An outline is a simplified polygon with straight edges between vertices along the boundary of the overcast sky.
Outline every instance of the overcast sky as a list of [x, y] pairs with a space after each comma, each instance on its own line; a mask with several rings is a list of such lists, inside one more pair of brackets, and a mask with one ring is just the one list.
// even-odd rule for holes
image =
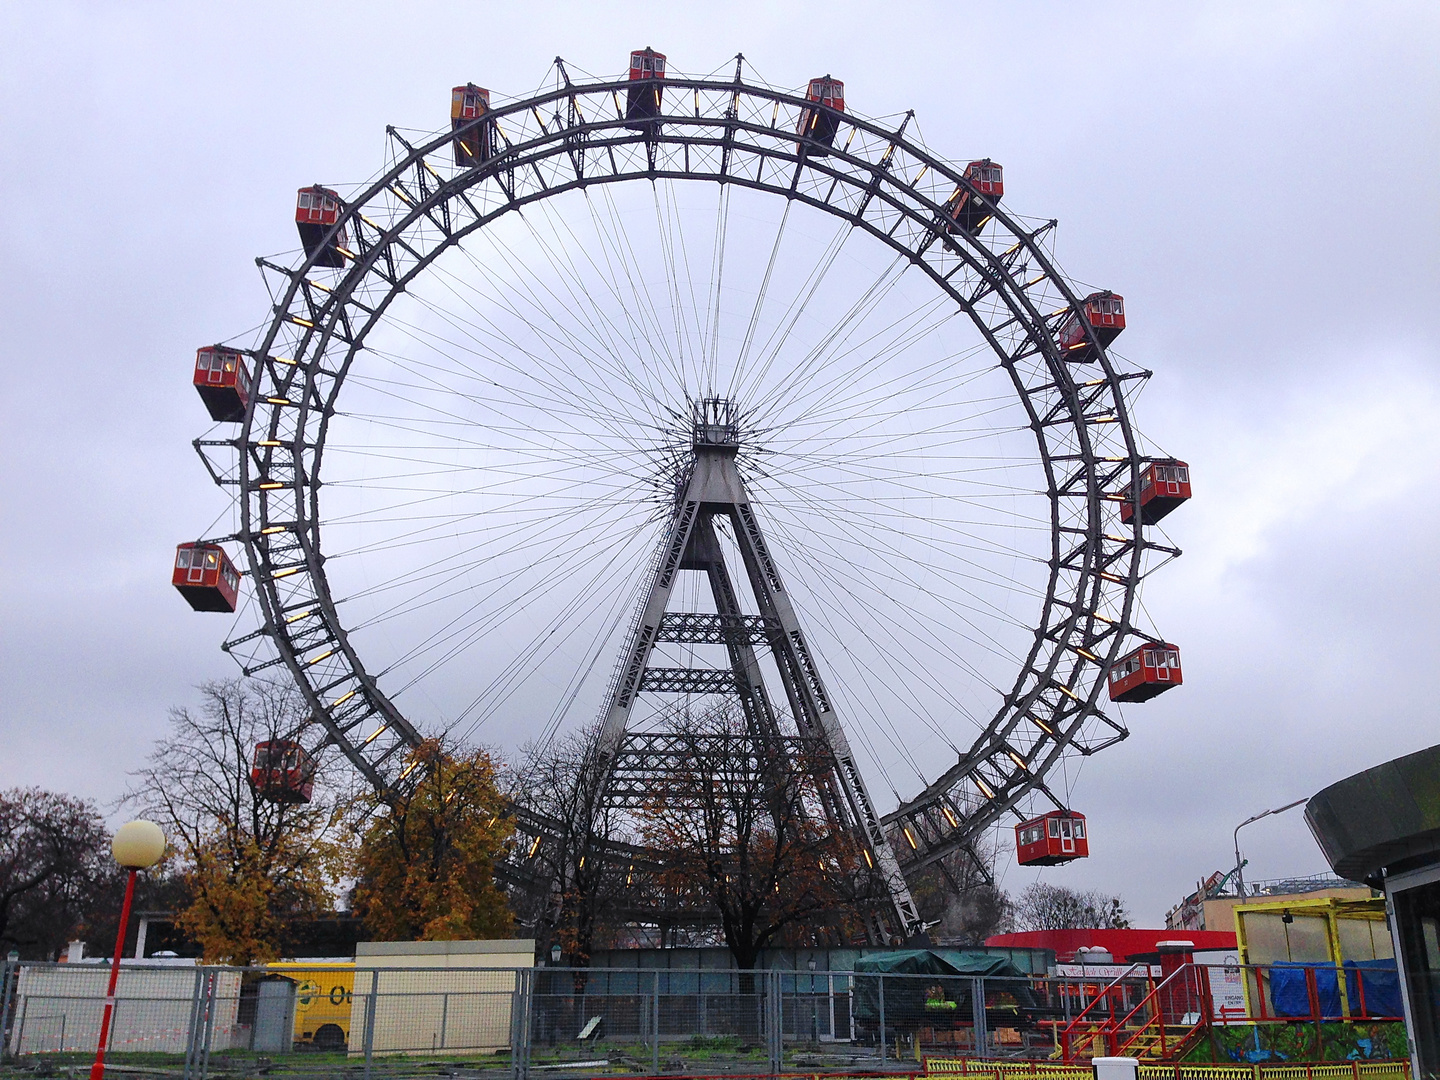
[[[1061, 220], [1055, 251], [1067, 272], [1126, 295], [1125, 355], [1158, 373], [1140, 400], [1143, 431], [1193, 467], [1196, 497], [1165, 524], [1186, 555], [1146, 587], [1147, 614], [1184, 651], [1186, 686], [1130, 713], [1131, 740], [1089, 761], [1071, 795], [1092, 822], [1092, 858], [1045, 874], [1048, 881], [1120, 892], [1147, 926], [1213, 869], [1228, 868], [1234, 824], [1365, 767], [1435, 742], [1440, 481], [1440, 302], [1440, 10], [1433, 3], [829, 4], [77, 4], [0, 7], [0, 114], [5, 212], [0, 219], [0, 347], [3, 489], [0, 786], [33, 784], [111, 802], [164, 726], [166, 708], [195, 701], [195, 684], [235, 671], [218, 647], [225, 627], [189, 612], [167, 583], [172, 549], [226, 509], [188, 445], [205, 426], [188, 375], [196, 344], [239, 335], [262, 319], [267, 301], [252, 258], [293, 247], [292, 200], [300, 182], [363, 180], [383, 163], [385, 125], [435, 128], [452, 85], [472, 80], [512, 96], [540, 86], [554, 55], [599, 75], [620, 72], [629, 49], [651, 43], [685, 71], [712, 71], [740, 51], [767, 81], [789, 87], [826, 70], [844, 78], [851, 107], [876, 117], [914, 108], [923, 142], [949, 159], [989, 156], [1003, 163], [1012, 210]], [[1251, 880], [1326, 870], [1297, 810], [1242, 833]], [[1009, 866], [1003, 884], [1016, 891], [1038, 875]]]

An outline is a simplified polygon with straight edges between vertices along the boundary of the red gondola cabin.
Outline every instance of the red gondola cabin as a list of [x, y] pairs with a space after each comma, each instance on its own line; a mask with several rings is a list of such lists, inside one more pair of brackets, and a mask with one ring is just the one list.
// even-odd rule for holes
[[962, 175], [969, 185], [959, 185], [945, 205], [945, 211], [950, 221], [946, 222], [947, 231], [952, 234], [962, 231], [976, 236], [993, 214], [995, 205], [1003, 198], [1003, 171], [1001, 166], [988, 159], [970, 162]]
[[[1191, 490], [1188, 463], [1176, 460], [1151, 463], [1140, 475], [1140, 517], [1143, 524], [1154, 524], [1191, 497]], [[1129, 524], [1134, 518], [1135, 506], [1127, 490], [1125, 500], [1121, 505], [1120, 514], [1122, 522]]]
[[[1102, 346], [1108, 346], [1125, 328], [1123, 297], [1108, 291], [1090, 294], [1082, 303], [1085, 318]], [[1081, 362], [1093, 359], [1093, 349], [1082, 322], [1070, 311], [1060, 325], [1057, 335], [1062, 354], [1068, 361]]]
[[249, 400], [250, 378], [242, 354], [238, 351], [218, 345], [197, 350], [193, 381], [213, 421], [238, 422], [243, 420]]
[[275, 739], [258, 743], [254, 750], [251, 773], [252, 784], [260, 796], [273, 802], [290, 803], [307, 803], [311, 800], [314, 782], [314, 766], [312, 757], [295, 740]]
[[661, 108], [663, 94], [663, 81], [666, 70], [666, 57], [650, 48], [631, 52], [626, 111], [627, 126], [634, 130], [648, 130], [652, 128]]
[[453, 88], [451, 110], [452, 132], [469, 127], [463, 135], [457, 135], [453, 141], [455, 165], [469, 167], [481, 165], [494, 154], [494, 128], [491, 122], [474, 124], [490, 112], [489, 90], [470, 84]]
[[212, 544], [185, 543], [178, 545], [171, 582], [196, 611], [234, 612], [238, 602], [239, 574], [222, 547]]
[[840, 122], [837, 114], [845, 111], [844, 83], [827, 75], [822, 78], [812, 79], [808, 85], [807, 100], [816, 103], [820, 107], [808, 107], [801, 110], [797, 125], [797, 133], [807, 140], [799, 145], [802, 152], [815, 156], [825, 156], [833, 144]]
[[1119, 702], [1143, 702], [1183, 682], [1179, 650], [1175, 645], [1164, 643], [1153, 643], [1142, 646], [1117, 662], [1109, 671], [1109, 695], [1111, 700]]
[[1078, 858], [1088, 857], [1088, 842], [1084, 815], [1068, 810], [1055, 810], [1022, 823], [1015, 828], [1018, 860], [1021, 865], [1048, 866], [1062, 864]]
[[296, 222], [306, 257], [313, 257], [317, 265], [336, 268], [343, 267], [346, 263], [341, 251], [349, 242], [343, 226], [331, 236], [331, 232], [345, 206], [335, 191], [317, 185], [299, 189], [297, 197]]

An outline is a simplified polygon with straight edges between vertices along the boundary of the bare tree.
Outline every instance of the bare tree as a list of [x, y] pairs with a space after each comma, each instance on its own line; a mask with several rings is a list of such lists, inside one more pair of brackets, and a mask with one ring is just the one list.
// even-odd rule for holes
[[848, 839], [829, 828], [816, 776], [824, 775], [820, 747], [791, 745], [785, 751], [767, 746], [750, 732], [738, 708], [722, 708], [700, 715], [682, 713], [675, 722], [670, 764], [642, 818], [641, 829], [648, 848], [665, 852], [666, 865], [660, 876], [689, 907], [712, 909], [738, 968], [753, 970], [762, 949], [772, 944], [809, 945], [843, 944], [856, 922], [857, 891], [867, 876], [858, 863], [861, 854]]
[[1015, 921], [1020, 930], [1076, 929], [1085, 928], [1124, 929], [1129, 927], [1129, 919], [1122, 897], [1098, 891], [1082, 892], [1037, 881], [1023, 891], [1015, 905]]
[[1008, 931], [1013, 923], [1014, 913], [1013, 905], [1006, 893], [994, 885], [989, 869], [993, 864], [993, 851], [961, 849], [953, 852], [909, 878], [909, 883], [921, 917], [932, 926], [928, 934], [937, 942], [955, 946], [982, 945], [988, 936]]
[[533, 928], [539, 950], [545, 954], [553, 942], [561, 945], [567, 964], [585, 966], [593, 949], [607, 945], [616, 927], [618, 896], [626, 871], [606, 859], [605, 842], [616, 830], [615, 813], [602, 802], [598, 775], [591, 765], [596, 732], [593, 728], [575, 732], [543, 745], [530, 744], [522, 750], [522, 764], [515, 774], [511, 798], [543, 824], [543, 836], [526, 851], [521, 866], [539, 882], [549, 882], [548, 892], [524, 895], [521, 889], [514, 890], [520, 923]]
[[109, 837], [96, 806], [87, 801], [34, 788], [0, 791], [0, 948], [16, 948], [30, 958], [51, 959], [104, 894], [114, 875], [108, 849]]
[[271, 959], [286, 950], [286, 921], [324, 909], [332, 883], [344, 803], [337, 792], [318, 782], [310, 803], [279, 802], [265, 796], [251, 780], [251, 762], [257, 742], [293, 736], [307, 724], [308, 712], [294, 687], [239, 679], [203, 684], [200, 709], [177, 708], [170, 711], [170, 735], [158, 741], [126, 800], [162, 825], [177, 855], [191, 901], [178, 917], [179, 926], [201, 944], [206, 959], [245, 963]]

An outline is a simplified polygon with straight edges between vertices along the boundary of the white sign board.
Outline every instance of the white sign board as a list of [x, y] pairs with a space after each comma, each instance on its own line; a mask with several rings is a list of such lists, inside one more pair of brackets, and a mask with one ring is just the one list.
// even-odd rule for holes
[[1243, 1020], [1247, 1017], [1242, 969], [1239, 965], [1238, 951], [1234, 949], [1224, 950], [1202, 950], [1193, 953], [1193, 961], [1198, 965], [1206, 965], [1213, 1005], [1213, 1019], [1218, 1022]]
[[1073, 978], [1083, 978], [1096, 981], [1113, 981], [1123, 977], [1128, 978], [1143, 979], [1150, 975], [1159, 977], [1162, 969], [1157, 965], [1148, 966], [1142, 963], [1131, 964], [1057, 964], [1054, 971], [1058, 977]]

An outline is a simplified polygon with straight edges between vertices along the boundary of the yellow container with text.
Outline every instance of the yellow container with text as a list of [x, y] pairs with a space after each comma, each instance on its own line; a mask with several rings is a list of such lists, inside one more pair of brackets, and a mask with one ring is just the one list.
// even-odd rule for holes
[[297, 982], [294, 1036], [296, 1046], [312, 1047], [317, 1050], [345, 1051], [348, 1046], [354, 976], [354, 962], [338, 962], [333, 964], [298, 962], [276, 962], [266, 965], [267, 969]]

